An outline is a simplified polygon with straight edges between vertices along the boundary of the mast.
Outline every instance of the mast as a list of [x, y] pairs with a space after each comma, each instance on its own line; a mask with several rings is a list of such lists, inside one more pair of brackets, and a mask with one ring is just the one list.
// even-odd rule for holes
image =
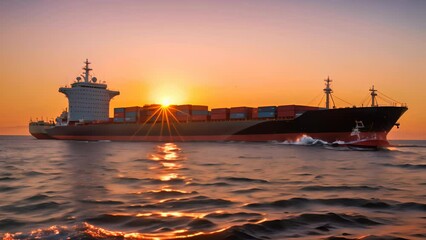
[[89, 73], [92, 69], [89, 68], [90, 61], [89, 63], [88, 59], [85, 59], [87, 60], [83, 63], [85, 63], [85, 67], [82, 69], [85, 70], [84, 75], [83, 77], [85, 82], [88, 83], [89, 81]]
[[371, 103], [372, 101], [371, 107], [374, 107], [378, 106], [376, 99], [377, 94], [376, 92], [378, 91], [374, 89], [374, 84], [371, 89], [368, 90], [371, 92]]
[[326, 109], [329, 109], [330, 103], [330, 97], [332, 92], [333, 92], [331, 88], [330, 87], [330, 82], [332, 82], [332, 80], [328, 78], [324, 80], [326, 83], [326, 88], [323, 89], [326, 95]]

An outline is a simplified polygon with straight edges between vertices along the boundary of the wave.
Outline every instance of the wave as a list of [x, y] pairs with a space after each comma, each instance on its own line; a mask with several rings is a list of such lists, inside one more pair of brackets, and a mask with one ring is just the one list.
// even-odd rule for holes
[[390, 146], [400, 148], [426, 148], [426, 145], [422, 145], [410, 144], [393, 144]]
[[317, 139], [307, 135], [303, 135], [303, 136], [295, 141], [274, 142], [272, 143], [285, 145], [306, 146], [319, 146], [324, 147], [324, 148], [329, 150], [344, 151], [375, 151], [379, 149], [380, 148], [370, 147], [357, 147], [354, 145], [357, 141], [351, 142], [339, 141], [329, 142], [319, 139]]
[[364, 236], [357, 238], [353, 238], [341, 237], [333, 236], [325, 238], [327, 240], [407, 240], [409, 239], [399, 237], [391, 236], [385, 236], [367, 235], [369, 236]]
[[46, 174], [41, 172], [35, 171], [28, 171], [30, 172], [25, 172], [24, 175], [31, 177], [32, 176], [42, 175]]
[[63, 207], [62, 204], [52, 201], [48, 202], [45, 202], [27, 205], [15, 206], [17, 205], [13, 204], [0, 207], [4, 211], [18, 213], [37, 212], [49, 210], [57, 210]]
[[164, 190], [154, 191], [149, 191], [141, 194], [148, 196], [155, 199], [176, 198], [190, 195], [199, 194], [196, 191], [188, 192], [181, 191], [168, 189], [166, 190], [162, 189]]
[[115, 182], [122, 184], [131, 184], [142, 183], [156, 185], [163, 184], [166, 182], [173, 185], [185, 184], [187, 183], [187, 179], [183, 177], [175, 176], [172, 177], [174, 178], [166, 179], [144, 178], [124, 177], [119, 177], [115, 178]]
[[236, 190], [232, 191], [232, 193], [241, 194], [245, 194], [257, 192], [261, 191], [265, 191], [263, 189], [257, 188], [252, 188], [248, 189], [244, 189]]
[[222, 187], [234, 186], [233, 185], [225, 182], [221, 182], [207, 183], [198, 183], [192, 182], [187, 185], [192, 186], [203, 186], [207, 187], [211, 186]]
[[111, 200], [97, 200], [87, 199], [83, 199], [85, 200], [80, 200], [81, 203], [95, 204], [106, 205], [118, 205], [123, 204], [125, 203], [121, 201]]
[[277, 142], [278, 144], [289, 145], [301, 145], [305, 146], [316, 145], [320, 145], [320, 146], [329, 144], [328, 142], [318, 139], [313, 138], [307, 135], [303, 135], [303, 136], [295, 141], [291, 141]]
[[247, 208], [301, 208], [306, 207], [309, 205], [317, 204], [321, 205], [334, 206], [353, 207], [375, 209], [388, 209], [403, 210], [426, 211], [426, 204], [420, 203], [411, 202], [405, 203], [399, 203], [399, 202], [374, 199], [350, 198], [343, 198], [321, 199], [295, 198], [290, 199], [282, 200], [266, 203], [254, 203], [246, 205]]
[[45, 200], [49, 198], [49, 196], [42, 194], [38, 194], [34, 195], [23, 200], [26, 201], [31, 202], [36, 201]]
[[19, 227], [26, 225], [26, 223], [21, 221], [16, 220], [8, 218], [5, 218], [0, 220], [0, 230], [5, 230], [7, 231], [9, 229]]
[[376, 191], [384, 188], [382, 187], [378, 187], [362, 186], [364, 185], [358, 186], [324, 186], [315, 185], [311, 186], [308, 186], [300, 188], [300, 190], [307, 191]]
[[381, 164], [382, 166], [393, 167], [401, 168], [406, 169], [413, 169], [422, 170], [426, 169], [426, 164], [407, 164], [409, 163], [405, 164], [391, 164], [385, 163], [387, 164]]
[[222, 180], [224, 180], [234, 182], [244, 182], [263, 183], [269, 183], [269, 181], [262, 179], [256, 179], [240, 177], [222, 177], [217, 179]]
[[[96, 224], [122, 224], [122, 228], [129, 226], [139, 226], [143, 228], [138, 232], [112, 231], [84, 222], [70, 227], [64, 226], [53, 226], [48, 228], [35, 230], [28, 233], [7, 233], [4, 239], [123, 239], [127, 238], [136, 239], [169, 239], [213, 240], [230, 239], [237, 240], [242, 239], [247, 240], [274, 239], [275, 235], [285, 239], [296, 237], [322, 236], [328, 239], [344, 239], [343, 236], [353, 235], [346, 233], [341, 233], [340, 229], [345, 230], [356, 229], [357, 234], [362, 229], [368, 229], [375, 226], [379, 226], [384, 224], [380, 220], [372, 219], [362, 215], [338, 213], [329, 212], [327, 213], [307, 213], [288, 217], [283, 219], [263, 220], [252, 223], [248, 223], [221, 228], [210, 219], [217, 219], [237, 217], [261, 217], [260, 215], [248, 213], [240, 213], [216, 215], [209, 215], [199, 218], [184, 216], [175, 216], [168, 218], [160, 218], [155, 215], [139, 218], [127, 215], [118, 215], [106, 214], [87, 219], [87, 221]], [[364, 236], [356, 238], [355, 234], [353, 239], [398, 239], [388, 235], [378, 236]], [[340, 234], [333, 237], [331, 234], [335, 231]], [[179, 226], [180, 230], [172, 226]], [[297, 236], [293, 235], [297, 231]]]
[[226, 207], [230, 206], [234, 204], [234, 202], [228, 200], [222, 199], [213, 199], [208, 197], [202, 196], [195, 196], [195, 197], [179, 199], [173, 199], [167, 200], [157, 203], [144, 205], [143, 208], [150, 209], [164, 209], [175, 210], [180, 209], [184, 210], [205, 208]]
[[18, 178], [6, 176], [5, 177], [1, 177], [0, 180], [1, 181], [11, 181], [20, 180]]
[[12, 186], [14, 187], [10, 186], [0, 186], [0, 192], [9, 192], [17, 190], [23, 188], [27, 187], [25, 186]]
[[190, 229], [194, 230], [203, 229], [203, 230], [215, 227], [217, 225], [210, 221], [206, 219], [198, 218], [190, 222], [188, 225], [190, 228]]

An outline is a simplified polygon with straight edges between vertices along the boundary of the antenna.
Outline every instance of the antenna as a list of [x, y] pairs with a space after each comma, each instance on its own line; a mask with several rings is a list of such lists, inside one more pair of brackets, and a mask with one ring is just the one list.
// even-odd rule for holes
[[331, 78], [330, 80], [328, 75], [327, 79], [323, 80], [326, 82], [326, 87], [323, 89], [326, 95], [326, 109], [329, 109], [330, 97], [332, 98], [331, 93], [333, 92], [331, 88], [330, 87], [330, 82], [332, 82]]
[[89, 82], [89, 73], [92, 69], [89, 68], [90, 61], [89, 63], [88, 59], [85, 59], [87, 60], [83, 63], [85, 63], [85, 67], [82, 69], [85, 70], [84, 75], [85, 76], [83, 76], [86, 83]]
[[374, 84], [371, 89], [368, 90], [372, 93], [370, 94], [371, 96], [371, 107], [377, 107], [378, 105], [376, 100], [377, 92], [376, 94], [377, 90], [374, 89]]

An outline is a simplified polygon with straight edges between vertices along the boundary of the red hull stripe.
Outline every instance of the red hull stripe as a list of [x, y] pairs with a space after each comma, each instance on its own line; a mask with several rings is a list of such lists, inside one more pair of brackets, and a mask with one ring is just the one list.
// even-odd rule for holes
[[342, 141], [353, 145], [368, 146], [388, 146], [389, 144], [386, 138], [387, 132], [374, 132], [362, 133], [358, 136], [351, 136], [351, 132], [347, 132], [343, 133], [312, 133], [306, 134], [300, 133], [278, 134], [264, 134], [242, 135], [220, 135], [186, 136], [90, 136], [92, 135], [84, 136], [61, 135], [51, 136], [56, 139], [67, 140], [97, 141], [99, 140], [126, 141], [145, 141], [156, 142], [199, 141], [242, 141], [253, 142], [276, 141], [284, 141], [295, 142], [305, 135], [316, 139], [320, 139], [331, 143], [337, 141]]

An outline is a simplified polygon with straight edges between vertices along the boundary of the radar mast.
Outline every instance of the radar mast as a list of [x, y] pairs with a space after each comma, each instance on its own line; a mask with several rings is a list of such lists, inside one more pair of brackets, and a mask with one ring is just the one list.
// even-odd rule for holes
[[326, 87], [323, 89], [326, 95], [326, 109], [329, 109], [330, 107], [330, 97], [333, 101], [334, 104], [334, 101], [331, 94], [333, 91], [330, 87], [330, 82], [332, 82], [332, 81], [329, 77], [323, 81], [327, 82], [326, 83]]
[[85, 67], [82, 69], [85, 70], [83, 77], [85, 82], [88, 83], [89, 81], [89, 72], [93, 69], [89, 68], [90, 61], [89, 63], [88, 59], [85, 59], [87, 60], [83, 63], [85, 63]]
[[371, 107], [377, 107], [378, 105], [376, 100], [377, 92], [376, 94], [377, 90], [375, 89], [374, 88], [374, 84], [371, 89], [368, 90], [371, 92]]

